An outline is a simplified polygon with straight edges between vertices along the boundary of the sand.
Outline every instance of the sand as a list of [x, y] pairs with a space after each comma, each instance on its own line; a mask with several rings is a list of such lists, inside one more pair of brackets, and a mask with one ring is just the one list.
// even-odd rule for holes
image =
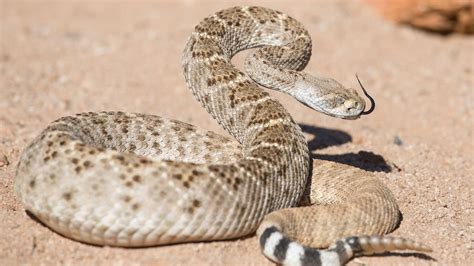
[[20, 152], [51, 121], [63, 116], [85, 111], [117, 110], [155, 114], [184, 121], [226, 134], [196, 102], [184, 83], [180, 60], [186, 39], [196, 24], [207, 15], [223, 8], [241, 4], [258, 4], [283, 11], [302, 21], [314, 38], [313, 57], [306, 70], [335, 78], [345, 85], [359, 89], [354, 74], [358, 74], [377, 103], [376, 112], [354, 122], [327, 117], [313, 111], [284, 95], [272, 92], [289, 110], [295, 120], [302, 124], [315, 157], [338, 161], [373, 171], [396, 195], [403, 217], [400, 227], [392, 234], [420, 240], [435, 250], [428, 256], [398, 253], [357, 259], [350, 264], [425, 264], [462, 265], [473, 261], [473, 129], [474, 38], [459, 35], [439, 36], [392, 24], [382, 19], [369, 7], [354, 1], [283, 1], [279, 2], [193, 1], [177, 2], [79, 2], [2, 1], [0, 7], [1, 42], [0, 67], [0, 265], [38, 264], [107, 265], [128, 265], [143, 264], [166, 265], [272, 265], [260, 253], [255, 236], [231, 241], [186, 244], [140, 249], [128, 249], [92, 246], [73, 241], [57, 234], [28, 217], [13, 193], [13, 180]]

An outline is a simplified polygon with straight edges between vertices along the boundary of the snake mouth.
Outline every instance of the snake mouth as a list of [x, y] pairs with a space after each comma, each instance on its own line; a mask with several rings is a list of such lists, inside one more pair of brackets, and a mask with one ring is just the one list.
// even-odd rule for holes
[[369, 110], [361, 112], [360, 116], [361, 115], [367, 115], [373, 112], [375, 108], [376, 104], [375, 105], [375, 100], [368, 94], [361, 82], [357, 74], [357, 72], [355, 75], [357, 79], [359, 84], [363, 91], [366, 97], [370, 100], [371, 106], [369, 109]]
[[360, 115], [348, 116], [339, 116], [337, 117], [345, 120], [355, 120], [359, 119], [361, 115], [359, 114]]

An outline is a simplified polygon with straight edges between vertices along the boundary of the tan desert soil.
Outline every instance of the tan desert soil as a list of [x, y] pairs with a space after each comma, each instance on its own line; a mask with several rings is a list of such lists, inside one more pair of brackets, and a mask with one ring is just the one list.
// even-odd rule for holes
[[226, 134], [199, 105], [185, 86], [180, 61], [186, 39], [196, 24], [207, 15], [224, 8], [242, 4], [262, 5], [283, 11], [302, 21], [314, 38], [313, 57], [306, 70], [330, 76], [349, 86], [359, 89], [353, 73], [357, 72], [377, 103], [376, 112], [356, 121], [339, 120], [319, 114], [280, 94], [274, 93], [304, 127], [312, 150], [316, 157], [339, 161], [373, 171], [396, 194], [404, 219], [393, 235], [409, 237], [424, 242], [435, 250], [428, 256], [397, 253], [381, 256], [359, 258], [350, 264], [417, 264], [463, 265], [473, 262], [473, 138], [474, 38], [455, 35], [441, 37], [386, 22], [370, 8], [356, 1], [244, 1], [189, 1], [143, 2], [78, 1], [72, 2], [2, 1], [0, 5], [1, 46], [0, 63], [0, 265], [38, 264], [99, 265], [132, 265], [143, 264], [166, 265], [272, 265], [260, 253], [255, 236], [237, 240], [206, 243], [194, 243], [142, 249], [128, 249], [90, 246], [62, 237], [28, 217], [13, 193], [13, 179], [21, 150], [50, 122], [58, 117], [85, 111], [117, 110], [155, 114], [181, 120]]

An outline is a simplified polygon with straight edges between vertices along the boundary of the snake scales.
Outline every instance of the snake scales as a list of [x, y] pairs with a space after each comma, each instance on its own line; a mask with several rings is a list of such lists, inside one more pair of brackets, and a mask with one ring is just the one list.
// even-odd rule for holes
[[[347, 89], [333, 79], [309, 75], [301, 71], [309, 60], [311, 53], [311, 38], [299, 22], [280, 12], [260, 7], [236, 7], [221, 11], [204, 19], [195, 29], [188, 41], [184, 52], [183, 63], [185, 79], [198, 101], [237, 141], [200, 129], [188, 124], [151, 115], [116, 112], [86, 113], [60, 118], [49, 125], [22, 153], [15, 180], [15, 191], [26, 209], [51, 228], [67, 237], [92, 244], [133, 247], [158, 245], [181, 242], [238, 238], [256, 231], [264, 254], [277, 263], [298, 265], [343, 264], [355, 256], [397, 249], [429, 250], [421, 244], [401, 238], [357, 236], [362, 235], [382, 235], [393, 230], [398, 222], [398, 207], [391, 192], [379, 181], [367, 172], [330, 162], [314, 161], [311, 176], [309, 151], [301, 130], [283, 106], [257, 85], [285, 92], [317, 111], [340, 118], [354, 119], [363, 114], [365, 102], [353, 89]], [[246, 75], [234, 67], [229, 61], [238, 51], [259, 46], [245, 60]], [[310, 202], [312, 206], [293, 208], [301, 202]]]

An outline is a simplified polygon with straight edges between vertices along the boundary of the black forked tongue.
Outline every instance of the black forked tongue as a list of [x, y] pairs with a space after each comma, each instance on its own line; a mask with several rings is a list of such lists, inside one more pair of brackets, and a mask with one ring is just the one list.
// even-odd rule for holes
[[364, 115], [367, 115], [374, 111], [375, 107], [375, 101], [367, 92], [359, 79], [358, 75], [356, 73], [356, 77], [360, 86], [362, 89], [366, 97], [370, 100], [371, 104], [371, 106], [369, 110], [368, 111], [364, 111], [360, 114]]

